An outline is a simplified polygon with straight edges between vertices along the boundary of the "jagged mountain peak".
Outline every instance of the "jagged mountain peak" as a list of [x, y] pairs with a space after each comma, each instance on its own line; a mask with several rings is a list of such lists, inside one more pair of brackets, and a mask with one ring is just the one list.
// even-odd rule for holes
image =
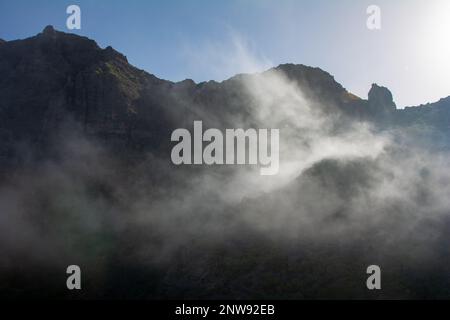
[[104, 49], [104, 53], [107, 58], [113, 58], [111, 59], [117, 58], [123, 60], [123, 61], [128, 63], [128, 61], [127, 57], [110, 46], [108, 46]]
[[373, 83], [369, 92], [368, 97], [369, 107], [375, 109], [386, 111], [391, 111], [396, 109], [396, 105], [393, 99], [393, 95], [389, 89], [383, 86], [379, 86], [377, 83]]
[[306, 66], [308, 65], [301, 64], [287, 63], [283, 63], [274, 68], [276, 70], [281, 70], [285, 72], [300, 73], [305, 73], [303, 74], [310, 73], [314, 73], [321, 74], [332, 77], [329, 73], [325, 71], [318, 67]]
[[284, 63], [286, 64], [282, 64], [272, 69], [274, 70], [281, 71], [289, 77], [295, 79], [301, 78], [310, 80], [311, 81], [315, 79], [318, 81], [327, 81], [331, 83], [336, 83], [339, 87], [343, 87], [338, 83], [337, 83], [334, 77], [329, 73], [318, 67], [306, 66], [308, 65], [300, 64]]
[[297, 82], [307, 95], [311, 96], [308, 91], [316, 98], [325, 103], [330, 104], [330, 101], [334, 101], [336, 105], [344, 106], [343, 108], [347, 110], [354, 109], [349, 106], [362, 99], [350, 92], [335, 80], [334, 76], [318, 67], [313, 67], [302, 64], [285, 63], [278, 66], [267, 71], [268, 72], [277, 72], [281, 71], [290, 80]]
[[25, 39], [10, 41], [0, 41], [2, 45], [2, 49], [0, 53], [0, 57], [19, 63], [35, 63], [44, 60], [50, 65], [57, 65], [61, 68], [61, 63], [74, 66], [79, 70], [90, 65], [110, 60], [119, 60], [125, 63], [128, 63], [127, 57], [109, 46], [103, 49], [93, 40], [87, 37], [83, 36], [56, 30], [53, 26], [49, 25], [44, 28], [42, 32], [34, 36]]
[[[10, 41], [0, 46], [0, 104], [0, 128], [13, 132], [16, 140], [44, 139], [45, 134], [56, 131], [59, 124], [69, 119], [73, 119], [88, 131], [126, 134], [127, 126], [130, 126], [130, 115], [136, 113], [140, 106], [141, 95], [145, 88], [164, 82], [155, 77], [130, 65], [125, 56], [110, 47], [103, 49], [99, 47], [95, 41], [85, 37], [56, 30], [48, 25], [41, 33], [27, 39]], [[18, 131], [13, 128], [23, 128]]]
[[48, 25], [43, 29], [42, 34], [50, 36], [55, 34], [56, 32], [56, 31], [52, 25]]

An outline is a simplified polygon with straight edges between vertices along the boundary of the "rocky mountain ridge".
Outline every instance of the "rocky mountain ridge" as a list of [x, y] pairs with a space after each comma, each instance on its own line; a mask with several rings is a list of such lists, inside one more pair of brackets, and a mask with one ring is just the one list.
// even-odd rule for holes
[[[102, 49], [91, 39], [58, 31], [48, 25], [42, 32], [28, 39], [2, 42], [0, 46], [0, 118], [0, 159], [6, 159], [15, 153], [15, 146], [19, 143], [31, 144], [44, 154], [50, 137], [69, 122], [82, 128], [85, 133], [104, 139], [109, 144], [134, 150], [157, 150], [167, 145], [167, 138], [173, 129], [190, 123], [201, 117], [208, 126], [231, 126], [237, 115], [248, 123], [252, 123], [249, 107], [252, 103], [243, 88], [243, 81], [259, 76], [246, 74], [235, 76], [222, 82], [209, 81], [196, 84], [193, 80], [186, 80], [176, 83], [160, 79], [129, 64], [126, 57], [111, 47]], [[368, 100], [362, 99], [349, 92], [328, 73], [320, 69], [302, 65], [284, 64], [259, 74], [263, 76], [281, 72], [290, 80], [298, 84], [309, 100], [321, 107], [325, 106], [327, 112], [341, 112], [353, 118], [378, 122], [384, 125], [410, 125], [416, 122], [447, 131], [450, 120], [450, 97], [436, 103], [414, 108], [396, 109], [391, 92], [386, 88], [374, 84], [369, 92]]]

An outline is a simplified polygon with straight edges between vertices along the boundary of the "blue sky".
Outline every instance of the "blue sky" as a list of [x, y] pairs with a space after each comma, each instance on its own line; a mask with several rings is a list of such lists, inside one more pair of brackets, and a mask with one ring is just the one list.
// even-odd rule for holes
[[[50, 23], [60, 30], [69, 32], [66, 28], [66, 7], [71, 4], [80, 5], [82, 14], [82, 29], [74, 32], [93, 38], [103, 47], [110, 45], [126, 55], [131, 63], [161, 78], [176, 81], [189, 78], [199, 81], [214, 79], [223, 80], [237, 73], [261, 71], [281, 63], [300, 63], [319, 67], [331, 73], [345, 88], [365, 98], [372, 82], [376, 82], [390, 88], [399, 107], [429, 102], [450, 95], [450, 0], [371, 0], [320, 0], [312, 1], [290, 0], [147, 0], [102, 0], [62, 1], [0, 0], [0, 38], [7, 40], [29, 37], [36, 34]], [[373, 31], [366, 28], [366, 9], [371, 3], [381, 7], [381, 30]]]

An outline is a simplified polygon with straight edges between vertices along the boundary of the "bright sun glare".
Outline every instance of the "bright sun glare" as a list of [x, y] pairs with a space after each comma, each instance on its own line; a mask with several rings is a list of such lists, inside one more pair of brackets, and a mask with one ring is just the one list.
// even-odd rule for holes
[[439, 1], [432, 6], [431, 9], [427, 15], [425, 22], [426, 22], [422, 35], [424, 42], [423, 50], [426, 50], [428, 58], [431, 59], [432, 63], [446, 69], [450, 67], [450, 1], [446, 0]]

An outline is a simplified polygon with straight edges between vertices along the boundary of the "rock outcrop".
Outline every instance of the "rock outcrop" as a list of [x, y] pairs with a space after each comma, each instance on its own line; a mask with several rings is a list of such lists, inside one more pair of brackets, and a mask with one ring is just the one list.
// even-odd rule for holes
[[378, 84], [373, 84], [368, 94], [368, 105], [372, 112], [377, 113], [382, 113], [391, 112], [396, 110], [396, 105], [393, 99], [392, 94], [388, 88], [381, 86], [376, 85]]

